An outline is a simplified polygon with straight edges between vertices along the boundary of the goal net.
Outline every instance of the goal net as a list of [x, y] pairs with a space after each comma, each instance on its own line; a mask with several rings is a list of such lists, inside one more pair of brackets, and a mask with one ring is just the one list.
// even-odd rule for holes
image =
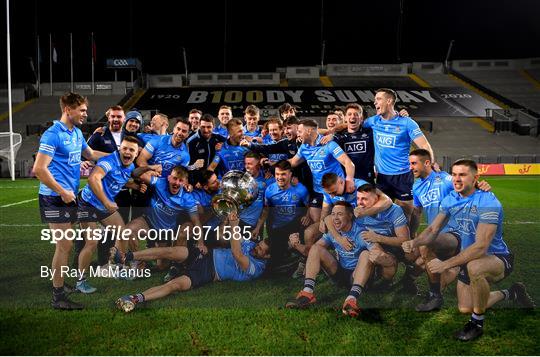
[[[10, 173], [11, 176], [14, 177], [14, 172], [12, 172], [12, 168], [10, 152], [10, 132], [0, 132], [0, 157], [7, 160]], [[22, 138], [21, 134], [17, 133], [13, 133], [13, 145], [14, 157], [15, 159], [20, 148], [22, 143]]]

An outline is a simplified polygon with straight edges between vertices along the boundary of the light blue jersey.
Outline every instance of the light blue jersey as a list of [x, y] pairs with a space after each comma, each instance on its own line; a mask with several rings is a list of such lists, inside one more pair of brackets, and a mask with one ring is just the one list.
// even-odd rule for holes
[[266, 266], [266, 261], [261, 259], [256, 258], [251, 255], [251, 251], [255, 248], [256, 244], [255, 242], [242, 240], [241, 245], [243, 254], [249, 258], [249, 266], [246, 271], [242, 270], [234, 258], [231, 249], [225, 249], [221, 248], [213, 250], [213, 255], [214, 267], [218, 280], [225, 281], [223, 280], [246, 281], [255, 279], [262, 275]]
[[238, 145], [231, 145], [227, 140], [223, 145], [220, 151], [217, 151], [215, 156], [213, 160], [216, 164], [221, 164], [220, 174], [223, 175], [230, 170], [234, 170], [245, 171], [244, 155], [250, 150], [245, 147]]
[[373, 216], [369, 216], [357, 218], [358, 221], [366, 227], [366, 229], [373, 231], [378, 234], [383, 235], [389, 237], [396, 236], [395, 229], [407, 225], [408, 223], [406, 218], [401, 207], [393, 203], [388, 209]]
[[423, 136], [423, 134], [417, 123], [412, 119], [408, 117], [402, 117], [398, 115], [389, 120], [385, 120], [379, 115], [375, 115], [365, 120], [363, 126], [367, 128], [372, 128], [375, 148], [375, 165], [378, 173], [389, 175], [398, 175], [406, 173], [410, 171], [410, 167], [408, 159], [411, 143], [417, 138]]
[[308, 207], [309, 195], [307, 188], [299, 182], [296, 186], [292, 185], [287, 189], [285, 190], [279, 188], [278, 184], [275, 182], [268, 186], [265, 192], [265, 206], [270, 207], [269, 218], [272, 223], [272, 228], [277, 228], [282, 227], [291, 222], [295, 221], [304, 212], [298, 207]]
[[333, 205], [337, 202], [342, 201], [348, 202], [350, 204], [355, 208], [357, 205], [357, 189], [365, 184], [369, 183], [361, 179], [354, 179], [355, 189], [352, 193], [343, 192], [343, 195], [330, 196], [328, 193], [324, 192], [323, 195], [323, 202], [329, 205]]
[[477, 190], [471, 196], [463, 197], [458, 193], [453, 191], [442, 200], [440, 207], [441, 212], [450, 217], [449, 223], [457, 227], [461, 241], [461, 250], [465, 250], [476, 241], [476, 231], [479, 223], [493, 224], [497, 225], [497, 229], [488, 250], [487, 254], [508, 254], [509, 250], [503, 239], [502, 229], [503, 221], [503, 209], [501, 204], [493, 193]]
[[[40, 145], [37, 152], [53, 157], [48, 167], [51, 174], [61, 187], [72, 192], [77, 193], [79, 188], [80, 178], [81, 153], [86, 150], [88, 146], [80, 129], [74, 126], [70, 131], [67, 126], [60, 121], [54, 121], [54, 125], [45, 131], [40, 140]], [[60, 196], [43, 183], [40, 183], [39, 194], [50, 196]]]
[[226, 138], [230, 137], [229, 136], [227, 128], [222, 126], [220, 123], [219, 125], [214, 128], [213, 131], [214, 134], [218, 134]]
[[305, 160], [310, 168], [313, 178], [313, 188], [316, 192], [324, 194], [324, 191], [321, 184], [323, 175], [329, 172], [334, 173], [343, 178], [345, 177], [342, 167], [337, 159], [345, 154], [339, 145], [333, 141], [323, 145], [319, 143], [324, 136], [320, 135], [317, 138], [314, 146], [304, 143], [299, 148], [296, 157]]
[[262, 170], [260, 170], [259, 176], [255, 178], [258, 186], [258, 195], [255, 201], [249, 206], [240, 212], [239, 219], [253, 227], [255, 227], [262, 213], [266, 188], [275, 181], [274, 177], [270, 177], [269, 179], [266, 179]]
[[137, 133], [137, 137], [142, 141], [143, 145], [145, 145], [151, 140], [165, 135], [169, 136], [169, 134], [160, 135], [153, 133]]
[[[413, 204], [417, 207], [422, 207], [425, 214], [428, 226], [430, 225], [438, 214], [441, 201], [453, 190], [452, 178], [451, 175], [443, 171], [439, 172], [432, 171], [430, 175], [424, 179], [419, 178], [414, 182], [413, 189]], [[457, 230], [447, 224], [441, 232], [452, 232]]]
[[210, 208], [211, 206], [211, 202], [214, 195], [209, 194], [209, 193], [202, 189], [194, 189], [191, 194], [197, 203], [199, 205], [204, 208]]
[[261, 132], [261, 130], [260, 126], [256, 126], [258, 127], [253, 131], [248, 131], [247, 126], [243, 126], [243, 130], [244, 136], [252, 137], [256, 137], [260, 136]]
[[340, 231], [340, 235], [344, 236], [353, 244], [353, 248], [349, 251], [345, 250], [334, 238], [331, 234], [328, 233], [324, 234], [322, 238], [328, 246], [336, 251], [339, 264], [345, 269], [354, 270], [357, 264], [360, 255], [362, 251], [371, 249], [372, 244], [364, 241], [361, 236], [361, 232], [368, 230], [356, 218], [352, 224], [351, 230], [346, 232]]
[[[106, 173], [102, 180], [103, 191], [109, 201], [114, 201], [116, 196], [124, 186], [131, 179], [131, 174], [135, 167], [133, 163], [127, 167], [124, 166], [121, 161], [119, 152], [117, 151], [99, 159], [96, 166], [101, 168]], [[107, 210], [92, 190], [88, 183], [83, 189], [81, 193], [83, 199], [94, 207], [103, 212], [107, 212]]]
[[147, 218], [151, 224], [153, 229], [175, 229], [176, 227], [178, 214], [182, 212], [187, 212], [191, 214], [197, 213], [197, 203], [191, 194], [186, 192], [182, 187], [176, 195], [171, 194], [169, 190], [167, 178], [151, 177], [150, 185], [156, 187], [151, 198], [150, 205], [147, 212]]
[[187, 147], [183, 141], [177, 148], [172, 145], [172, 135], [161, 135], [151, 140], [145, 145], [144, 149], [149, 152], [152, 156], [147, 162], [151, 165], [158, 164], [162, 165], [162, 172], [161, 177], [166, 178], [171, 172], [173, 168], [179, 165], [186, 167], [189, 165], [190, 159], [190, 155]]

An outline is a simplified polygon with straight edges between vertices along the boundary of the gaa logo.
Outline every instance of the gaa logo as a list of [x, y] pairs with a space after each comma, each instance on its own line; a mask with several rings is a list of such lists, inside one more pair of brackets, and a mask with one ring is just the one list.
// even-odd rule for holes
[[128, 65], [128, 61], [125, 59], [114, 59], [113, 62], [114, 65], [117, 66], [126, 66]]
[[323, 160], [311, 160], [307, 162], [311, 170], [315, 172], [324, 170], [326, 168]]
[[395, 146], [396, 137], [392, 135], [377, 134], [377, 144], [380, 146], [385, 147], [394, 148]]
[[359, 153], [366, 153], [366, 141], [358, 141], [354, 142], [351, 142], [345, 143], [345, 151], [352, 154]]

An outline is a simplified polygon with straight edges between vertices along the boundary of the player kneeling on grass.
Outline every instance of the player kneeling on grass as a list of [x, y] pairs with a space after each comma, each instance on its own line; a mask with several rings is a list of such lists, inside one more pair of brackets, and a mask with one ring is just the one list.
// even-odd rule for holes
[[502, 206], [493, 193], [476, 189], [479, 175], [476, 163], [472, 160], [462, 159], [452, 164], [452, 179], [454, 190], [443, 199], [440, 205], [440, 212], [429, 226], [413, 241], [403, 245], [404, 250], [409, 251], [415, 247], [425, 245], [435, 240], [442, 229], [448, 223], [458, 227], [458, 232], [461, 239], [461, 253], [446, 260], [433, 259], [427, 263], [427, 268], [433, 274], [440, 274], [454, 267], [460, 267], [457, 288], [458, 307], [461, 313], [472, 313], [471, 318], [464, 328], [456, 333], [455, 337], [462, 341], [469, 341], [482, 335], [485, 310], [501, 300], [513, 300], [529, 308], [535, 306], [522, 283], [515, 283], [508, 289], [490, 292], [490, 283], [499, 282], [513, 271], [513, 255], [504, 241], [502, 232], [503, 212]]
[[[327, 233], [309, 249], [306, 267], [304, 287], [297, 295], [295, 300], [287, 302], [285, 307], [301, 309], [308, 307], [316, 302], [314, 291], [316, 277], [322, 268], [337, 284], [351, 289], [350, 293], [346, 300], [347, 304], [351, 295], [356, 298], [363, 288], [355, 284], [351, 287], [352, 283], [361, 272], [362, 268], [357, 266], [360, 257], [368, 257], [371, 246], [362, 239], [361, 232], [366, 229], [354, 219], [353, 208], [348, 202], [341, 201], [334, 204], [331, 215], [334, 226], [340, 234], [338, 238]], [[298, 232], [290, 235], [290, 245], [304, 255], [306, 247], [300, 243]], [[338, 260], [329, 250], [334, 249], [337, 254]]]
[[[162, 285], [151, 288], [141, 293], [123, 296], [116, 301], [118, 308], [126, 312], [132, 311], [138, 303], [149, 301], [164, 297], [176, 291], [186, 291], [214, 281], [232, 280], [237, 281], [248, 281], [260, 277], [265, 269], [270, 250], [269, 246], [265, 240], [256, 243], [246, 239], [240, 234], [232, 234], [230, 240], [232, 248], [216, 248], [205, 253], [196, 248], [189, 248], [181, 246], [157, 248], [152, 248], [136, 252], [127, 252], [125, 256], [116, 257], [126, 264], [130, 259], [149, 260], [162, 258], [186, 263], [186, 268], [184, 274]], [[218, 232], [229, 233], [239, 226], [239, 218], [234, 212], [224, 222], [231, 230], [221, 229]], [[225, 239], [225, 236], [216, 238]]]
[[[132, 173], [135, 168], [133, 163], [138, 153], [138, 142], [136, 138], [129, 136], [125, 136], [122, 141], [119, 150], [112, 153], [100, 159], [88, 179], [88, 184], [79, 192], [77, 217], [83, 229], [90, 228], [90, 232], [94, 232], [98, 229], [97, 222], [99, 222], [104, 226], [123, 228], [125, 224], [122, 217], [118, 211], [118, 207], [114, 200], [119, 191], [131, 180]], [[75, 289], [87, 294], [95, 292], [97, 290], [88, 283], [86, 274], [93, 254], [99, 241], [89, 232], [86, 243], [79, 255], [78, 267], [81, 273]]]

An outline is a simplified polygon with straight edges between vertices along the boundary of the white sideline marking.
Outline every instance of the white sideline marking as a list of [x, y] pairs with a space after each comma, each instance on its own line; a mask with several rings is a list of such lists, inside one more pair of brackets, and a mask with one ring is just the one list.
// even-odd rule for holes
[[0, 227], [38, 227], [47, 226], [46, 224], [0, 224]]
[[0, 189], [22, 189], [37, 188], [40, 186], [36, 185], [34, 186], [0, 186]]
[[8, 207], [25, 203], [30, 202], [37, 200], [39, 199], [37, 198], [32, 198], [34, 199], [24, 200], [22, 201], [9, 204], [0, 206], [0, 208], [4, 208]]

